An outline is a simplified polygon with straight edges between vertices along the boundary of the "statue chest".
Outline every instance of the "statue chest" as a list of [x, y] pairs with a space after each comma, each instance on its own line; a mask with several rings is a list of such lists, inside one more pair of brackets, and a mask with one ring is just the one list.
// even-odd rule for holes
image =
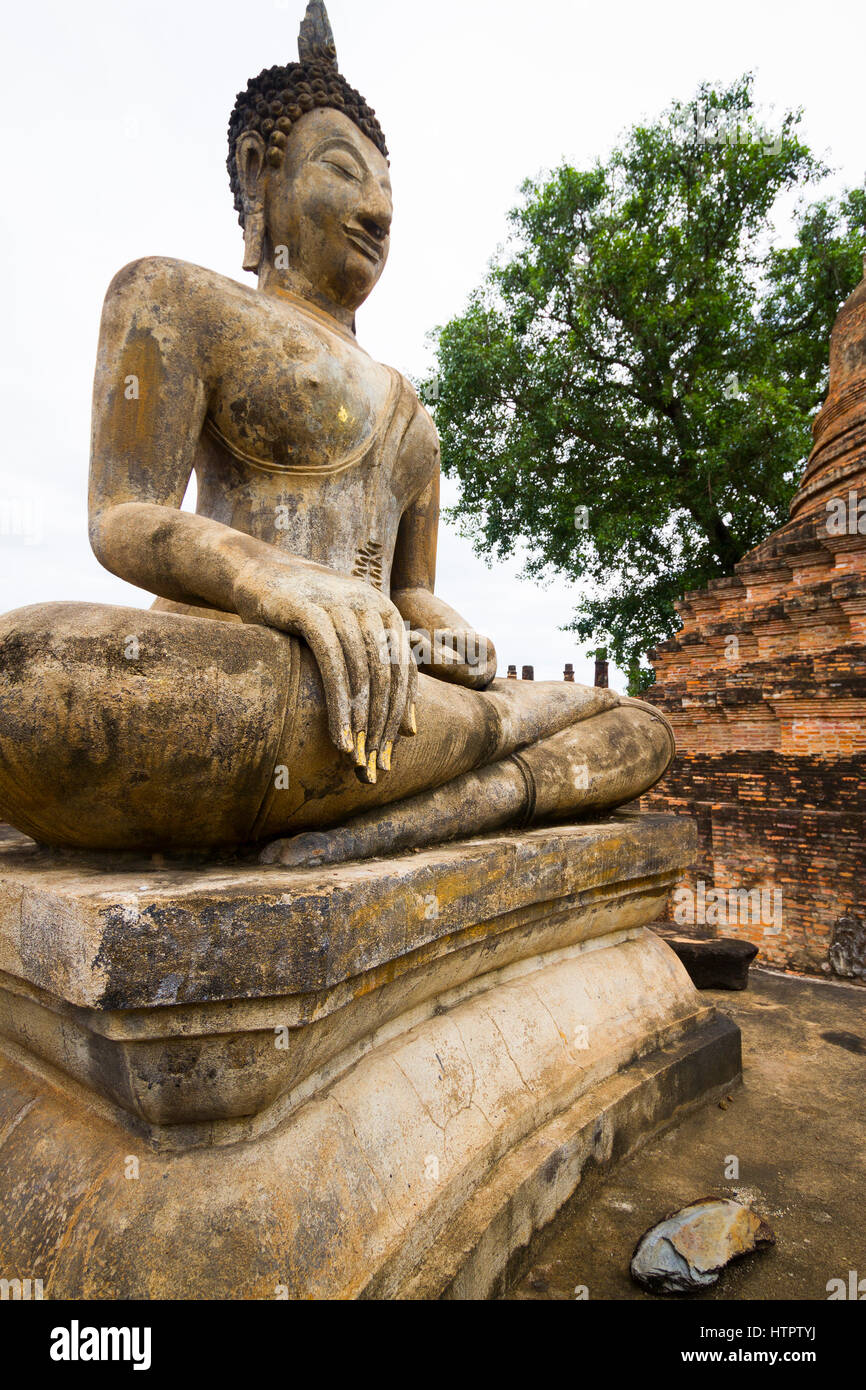
[[300, 341], [293, 335], [291, 359], [279, 361], [258, 345], [240, 356], [240, 365], [213, 395], [196, 462], [199, 512], [286, 550], [387, 589], [396, 537], [403, 510], [418, 486], [413, 470], [401, 457], [400, 442], [418, 406], [414, 393], [397, 372], [373, 362], [357, 349], [335, 351], [333, 344]]
[[251, 336], [231, 359], [231, 366], [219, 382], [211, 398], [206, 427], [237, 461], [261, 472], [330, 473], [343, 470], [359, 460], [382, 425], [395, 396], [395, 372], [372, 361], [363, 351], [328, 334], [325, 342], [321, 333], [301, 325], [281, 325], [282, 332]]

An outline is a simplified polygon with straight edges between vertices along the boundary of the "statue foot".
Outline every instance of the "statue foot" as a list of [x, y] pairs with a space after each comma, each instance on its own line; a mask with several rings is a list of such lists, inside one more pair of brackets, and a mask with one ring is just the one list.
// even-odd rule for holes
[[517, 820], [526, 806], [526, 782], [517, 766], [510, 761], [491, 765], [463, 775], [442, 787], [353, 818], [344, 825], [326, 832], [307, 832], [271, 842], [260, 854], [260, 862], [291, 868], [317, 867], [380, 856], [502, 827]]

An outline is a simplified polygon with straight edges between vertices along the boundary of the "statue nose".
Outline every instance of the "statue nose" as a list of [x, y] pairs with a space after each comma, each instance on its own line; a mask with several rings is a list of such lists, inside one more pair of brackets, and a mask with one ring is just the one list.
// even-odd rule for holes
[[368, 185], [359, 214], [359, 220], [365, 231], [378, 242], [384, 241], [389, 233], [392, 220], [392, 210], [390, 202], [379, 187]]
[[387, 238], [390, 226], [390, 218], [372, 217], [369, 212], [365, 212], [359, 219], [362, 228], [377, 242], [381, 243]]

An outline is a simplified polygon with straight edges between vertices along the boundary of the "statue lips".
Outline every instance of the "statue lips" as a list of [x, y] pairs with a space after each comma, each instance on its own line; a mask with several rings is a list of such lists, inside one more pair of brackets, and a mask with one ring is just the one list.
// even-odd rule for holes
[[355, 225], [347, 224], [344, 229], [348, 240], [354, 244], [368, 259], [378, 265], [382, 258], [382, 246], [371, 235]]

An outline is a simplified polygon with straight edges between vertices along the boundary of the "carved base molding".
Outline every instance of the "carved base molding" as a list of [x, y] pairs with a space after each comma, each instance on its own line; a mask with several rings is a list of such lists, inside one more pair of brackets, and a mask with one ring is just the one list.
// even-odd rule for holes
[[739, 1031], [704, 1004], [672, 950], [648, 929], [688, 859], [695, 832], [685, 819], [621, 813], [604, 822], [483, 838], [397, 858], [303, 873], [242, 866], [152, 866], [52, 857], [16, 840], [0, 847], [0, 1184], [0, 1265], [7, 1276], [42, 1278], [46, 1297], [203, 1299], [487, 1297], [497, 1292], [531, 1240], [582, 1182], [693, 1106], [731, 1087], [740, 1074]]

